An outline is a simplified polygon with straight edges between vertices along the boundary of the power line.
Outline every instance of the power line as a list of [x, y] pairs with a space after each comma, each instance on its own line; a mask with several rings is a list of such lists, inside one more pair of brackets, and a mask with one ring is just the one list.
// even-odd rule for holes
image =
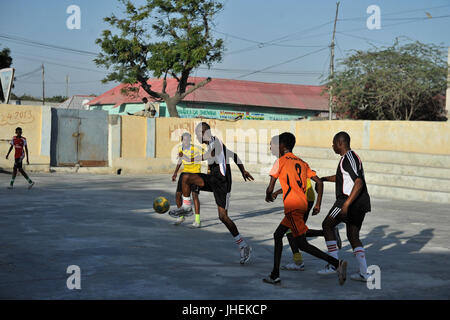
[[289, 63], [300, 59], [307, 56], [326, 50], [328, 48], [321, 48], [323, 49], [316, 50], [303, 55], [299, 56], [293, 58], [280, 63], [275, 64], [262, 69], [251, 72], [238, 77], [237, 79], [239, 79], [252, 75], [256, 73], [259, 73], [275, 67]]
[[97, 56], [98, 56], [98, 53], [66, 47], [36, 41], [24, 38], [17, 36], [13, 36], [0, 33], [0, 38], [5, 40], [30, 46], [38, 47], [57, 50], [66, 52], [70, 52], [84, 55]]
[[[229, 37], [248, 42], [253, 43], [254, 43], [259, 47], [257, 48], [261, 48], [267, 45], [268, 44], [271, 46], [290, 47], [324, 47], [321, 45], [285, 45], [274, 43], [265, 42], [261, 42], [245, 38], [238, 36], [233, 35], [228, 33], [221, 32], [216, 30], [213, 30], [214, 32], [225, 35]], [[254, 47], [253, 45], [252, 48]]]
[[386, 45], [390, 45], [390, 43], [378, 41], [379, 40], [374, 40], [369, 38], [353, 35], [341, 32], [336, 32], [339, 34], [350, 37], [360, 39], [365, 40], [369, 42], [374, 42]]
[[15, 78], [27, 77], [28, 76], [36, 73], [40, 71], [41, 71], [41, 67], [38, 68], [32, 71], [22, 74], [15, 76]]
[[[388, 13], [383, 13], [383, 16], [388, 16], [398, 14], [402, 14], [406, 13], [415, 12], [421, 11], [430, 10], [447, 7], [450, 7], [450, 5], [444, 5], [442, 6], [433, 7], [427, 8], [417, 9], [404, 11], [400, 11]], [[339, 21], [348, 21], [365, 20], [368, 18], [366, 17], [352, 17], [354, 18], [349, 18], [339, 19]]]
[[106, 71], [96, 70], [87, 68], [79, 67], [53, 62], [47, 60], [31, 58], [32, 57], [26, 56], [17, 55], [14, 57], [18, 58], [16, 57], [23, 59], [36, 61], [40, 62], [44, 62], [47, 64], [55, 65], [67, 68], [75, 69], [79, 70], [86, 71], [101, 73], [105, 74], [108, 72]]
[[249, 51], [266, 47], [271, 46], [280, 45], [280, 43], [288, 41], [289, 38], [300, 33], [304, 33], [313, 30], [319, 29], [331, 23], [332, 23], [333, 20], [331, 20], [327, 22], [304, 30], [299, 31], [268, 41], [264, 42], [260, 42], [253, 40], [247, 39], [240, 37], [242, 41], [242, 39], [244, 39], [257, 44], [255, 47], [255, 45], [233, 51], [224, 55], [227, 56], [243, 52]]

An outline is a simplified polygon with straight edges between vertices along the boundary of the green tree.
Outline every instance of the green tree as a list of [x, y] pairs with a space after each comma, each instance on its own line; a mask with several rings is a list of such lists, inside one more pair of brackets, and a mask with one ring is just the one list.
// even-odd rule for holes
[[4, 49], [0, 51], [0, 69], [7, 68], [8, 68], [11, 66], [12, 62], [12, 58], [10, 55], [10, 49], [8, 48], [4, 48]]
[[[212, 0], [147, 0], [145, 4], [137, 8], [130, 0], [119, 0], [125, 7], [125, 18], [119, 18], [114, 14], [103, 19], [112, 27], [119, 30], [120, 34], [114, 34], [109, 30], [104, 30], [101, 38], [95, 40], [102, 50], [95, 62], [112, 70], [102, 82], [117, 81], [129, 84], [127, 90], [137, 90], [130, 85], [137, 83], [151, 96], [158, 100], [166, 103], [171, 116], [179, 117], [175, 106], [192, 92], [210, 82], [212, 78], [196, 83], [189, 82], [189, 75], [202, 64], [210, 67], [212, 63], [221, 60], [224, 48], [222, 39], [215, 40], [211, 34], [211, 29], [215, 17], [222, 8], [220, 1]], [[166, 92], [168, 74], [176, 79], [178, 83], [176, 93], [171, 96]], [[163, 86], [160, 92], [153, 91], [152, 86], [148, 80], [153, 77], [163, 78]]]
[[335, 73], [334, 78], [326, 84], [328, 90], [332, 85], [333, 105], [333, 110], [341, 118], [384, 120], [446, 120], [444, 99], [447, 83], [447, 68], [446, 53], [444, 47], [416, 42], [401, 45], [397, 39], [392, 46], [366, 51], [357, 51], [342, 61], [343, 69]]
[[46, 102], [53, 102], [60, 103], [65, 102], [68, 98], [69, 97], [61, 96], [54, 96], [50, 98], [46, 98]]

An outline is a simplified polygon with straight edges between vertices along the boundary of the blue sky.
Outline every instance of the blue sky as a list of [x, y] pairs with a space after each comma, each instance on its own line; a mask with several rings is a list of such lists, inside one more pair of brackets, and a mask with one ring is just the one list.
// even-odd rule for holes
[[[222, 62], [213, 66], [213, 70], [198, 69], [193, 75], [259, 81], [318, 85], [327, 74], [329, 63], [329, 49], [337, 1], [331, 0], [224, 0], [225, 8], [218, 16], [215, 28], [217, 37], [225, 39], [226, 51]], [[10, 47], [17, 78], [13, 92], [19, 95], [25, 93], [42, 97], [41, 72], [28, 73], [37, 70], [44, 62], [46, 74], [46, 96], [66, 95], [66, 76], [69, 75], [69, 94], [100, 94], [113, 87], [115, 83], [103, 84], [99, 82], [107, 72], [92, 63], [93, 55], [68, 52], [36, 46], [30, 46], [28, 40], [90, 52], [100, 52], [95, 40], [107, 26], [102, 19], [114, 12], [120, 14], [120, 4], [115, 0], [16, 0], [12, 1], [0, 0], [0, 48]], [[337, 28], [335, 57], [339, 68], [339, 59], [349, 54], [353, 50], [363, 50], [371, 47], [370, 43], [379, 46], [392, 44], [396, 37], [403, 36], [411, 40], [450, 46], [450, 0], [383, 0], [340, 0]], [[70, 30], [65, 26], [69, 14], [65, 11], [69, 5], [78, 5], [81, 10], [81, 30]], [[369, 15], [366, 11], [370, 5], [378, 5], [381, 11], [381, 30], [369, 30], [365, 24]], [[269, 45], [272, 40], [281, 39], [276, 45]], [[145, 0], [134, 1], [141, 4]], [[432, 18], [427, 18], [427, 11]]]

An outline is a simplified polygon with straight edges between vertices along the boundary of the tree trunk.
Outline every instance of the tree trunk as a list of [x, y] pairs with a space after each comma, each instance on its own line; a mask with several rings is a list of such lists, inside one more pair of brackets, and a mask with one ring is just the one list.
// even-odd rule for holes
[[170, 117], [175, 117], [179, 118], [179, 115], [176, 107], [179, 102], [182, 100], [175, 96], [164, 100], [166, 104]]

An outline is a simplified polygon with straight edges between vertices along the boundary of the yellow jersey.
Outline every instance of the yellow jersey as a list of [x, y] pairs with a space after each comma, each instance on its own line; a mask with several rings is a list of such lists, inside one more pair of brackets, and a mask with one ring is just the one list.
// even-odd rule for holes
[[307, 179], [306, 195], [308, 203], [309, 202], [314, 202], [315, 200], [315, 192], [312, 187], [311, 180], [309, 179]]
[[197, 157], [202, 156], [205, 152], [203, 148], [193, 145], [191, 145], [189, 149], [184, 149], [181, 145], [178, 150], [178, 153], [182, 152], [184, 156], [189, 157], [190, 161], [183, 159], [182, 158], [183, 167], [184, 165], [182, 172], [189, 173], [200, 173], [201, 171], [201, 161], [194, 161], [194, 158]]

